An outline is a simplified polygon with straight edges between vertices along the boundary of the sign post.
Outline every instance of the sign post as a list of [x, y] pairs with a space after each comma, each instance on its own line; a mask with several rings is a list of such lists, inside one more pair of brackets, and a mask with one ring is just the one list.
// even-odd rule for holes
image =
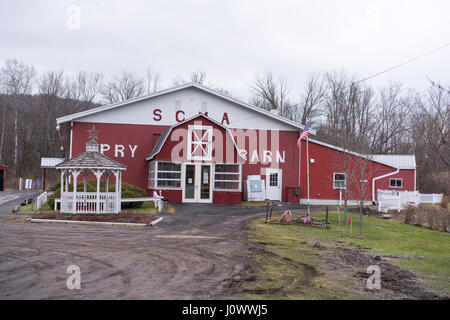
[[22, 197], [23, 181], [23, 180], [21, 177], [19, 180], [19, 220], [21, 216]]
[[37, 178], [36, 187], [35, 203], [34, 212], [36, 216], [37, 213], [38, 200], [39, 194], [39, 190], [40, 178]]
[[351, 238], [352, 236], [352, 220], [353, 219], [349, 218], [350, 228]]

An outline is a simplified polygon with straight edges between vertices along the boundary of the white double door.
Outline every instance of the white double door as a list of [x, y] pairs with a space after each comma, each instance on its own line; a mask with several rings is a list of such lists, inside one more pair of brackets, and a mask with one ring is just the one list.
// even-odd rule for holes
[[266, 198], [270, 200], [281, 201], [282, 193], [282, 169], [277, 169], [267, 168], [266, 171]]
[[192, 203], [212, 203], [212, 165], [204, 163], [183, 163], [183, 202]]

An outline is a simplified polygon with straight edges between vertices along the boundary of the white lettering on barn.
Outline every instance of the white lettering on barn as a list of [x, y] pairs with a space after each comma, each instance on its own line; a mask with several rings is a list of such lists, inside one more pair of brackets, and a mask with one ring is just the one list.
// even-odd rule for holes
[[[114, 157], [118, 157], [120, 153], [120, 157], [125, 157], [125, 151], [126, 151], [124, 146], [119, 144], [115, 144], [114, 147]], [[130, 151], [131, 158], [133, 158], [135, 157], [135, 153], [138, 147], [138, 145], [133, 145], [129, 144], [128, 147]], [[100, 152], [103, 154], [108, 151], [111, 150], [111, 146], [108, 144], [101, 144], [100, 147]]]
[[271, 151], [265, 150], [264, 151], [263, 162], [272, 162], [272, 156], [271, 158], [272, 153]]
[[251, 161], [252, 162], [259, 162], [259, 158], [257, 150], [254, 150], [252, 154]]
[[120, 153], [122, 158], [123, 156], [124, 158], [124, 148], [126, 148], [122, 145], [115, 145], [115, 155], [113, 156], [118, 157], [119, 152]]
[[110, 145], [108, 144], [101, 144], [100, 147], [100, 152], [103, 154], [108, 151], [110, 150]]
[[[263, 150], [263, 163], [267, 163], [272, 162], [272, 151], [267, 150]], [[285, 163], [285, 151], [281, 151], [283, 152], [281, 153], [277, 150], [275, 153], [275, 162], [284, 163]], [[255, 149], [252, 153], [250, 160], [251, 163], [255, 163], [260, 162], [258, 151]]]
[[282, 158], [280, 153], [277, 149], [276, 154], [276, 162], [279, 162], [284, 163], [285, 161], [285, 152], [284, 150], [282, 154], [283, 154]]
[[135, 156], [135, 152], [138, 146], [139, 145], [133, 145], [135, 146], [129, 145], [128, 145], [130, 149], [131, 153], [131, 157], [134, 158]]

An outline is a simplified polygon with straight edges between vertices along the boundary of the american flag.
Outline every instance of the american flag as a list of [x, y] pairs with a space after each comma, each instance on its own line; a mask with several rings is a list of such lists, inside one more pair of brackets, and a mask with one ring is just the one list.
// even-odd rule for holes
[[306, 124], [303, 131], [302, 132], [297, 142], [297, 146], [300, 147], [301, 141], [303, 138], [307, 138], [308, 136], [308, 124]]

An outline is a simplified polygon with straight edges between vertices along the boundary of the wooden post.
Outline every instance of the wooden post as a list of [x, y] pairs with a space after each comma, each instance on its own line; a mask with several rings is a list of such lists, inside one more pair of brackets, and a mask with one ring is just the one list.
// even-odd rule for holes
[[77, 191], [77, 178], [80, 172], [79, 170], [73, 170], [71, 172], [73, 176], [73, 209], [73, 213], [76, 213], [77, 211], [77, 201], [76, 197]]
[[46, 188], [46, 168], [43, 168], [43, 186], [42, 184], [43, 188], [43, 192], [47, 191], [45, 190]]

